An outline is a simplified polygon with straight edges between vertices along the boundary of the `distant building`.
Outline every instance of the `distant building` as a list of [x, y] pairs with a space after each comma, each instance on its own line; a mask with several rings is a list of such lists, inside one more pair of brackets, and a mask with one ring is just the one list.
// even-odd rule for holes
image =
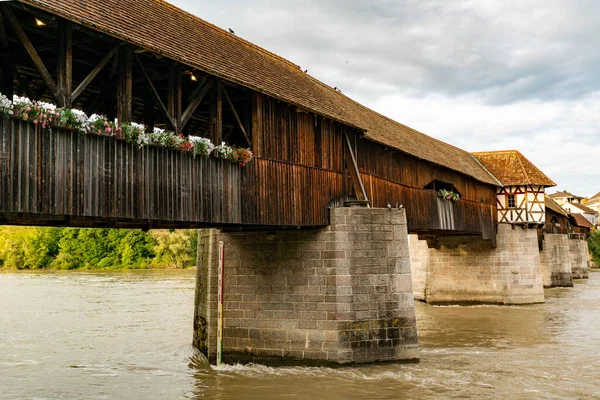
[[565, 204], [570, 203], [582, 203], [585, 198], [580, 196], [575, 195], [565, 190], [566, 191], [560, 191], [550, 195], [551, 198], [557, 203], [562, 206]]
[[583, 204], [577, 203], [568, 203], [561, 206], [569, 213], [574, 215], [577, 214], [581, 215], [586, 218], [589, 222], [594, 228], [598, 223], [598, 212], [595, 210]]
[[600, 191], [593, 196], [591, 197], [584, 203], [586, 207], [587, 207], [597, 212], [600, 212]]

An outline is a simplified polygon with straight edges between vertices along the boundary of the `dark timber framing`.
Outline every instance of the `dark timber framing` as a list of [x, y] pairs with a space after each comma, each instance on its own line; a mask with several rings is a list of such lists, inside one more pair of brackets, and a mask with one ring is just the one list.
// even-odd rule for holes
[[[107, 137], [75, 134], [67, 129], [54, 127], [43, 133], [33, 123], [10, 118], [0, 121], [0, 222], [12, 224], [138, 227], [225, 227], [239, 229], [266, 229], [309, 228], [329, 225], [328, 209], [350, 203], [378, 207], [405, 207], [409, 231], [427, 237], [439, 235], [476, 235], [495, 242], [496, 213], [496, 187], [462, 172], [444, 167], [367, 139], [368, 135], [353, 124], [340, 122], [257, 91], [234, 80], [227, 80], [195, 65], [187, 65], [110, 35], [83, 26], [65, 14], [57, 15], [17, 1], [0, 4], [0, 46], [2, 50], [0, 86], [1, 93], [24, 95], [120, 120], [143, 122], [150, 132], [157, 126], [188, 135], [207, 137], [217, 146], [223, 141], [243, 147], [251, 146], [256, 158], [245, 167], [214, 158], [196, 157], [170, 149], [151, 147], [143, 148]], [[462, 199], [451, 203], [440, 200], [436, 191], [423, 188], [435, 179], [455, 185]], [[44, 21], [47, 26], [35, 27], [35, 17]]]

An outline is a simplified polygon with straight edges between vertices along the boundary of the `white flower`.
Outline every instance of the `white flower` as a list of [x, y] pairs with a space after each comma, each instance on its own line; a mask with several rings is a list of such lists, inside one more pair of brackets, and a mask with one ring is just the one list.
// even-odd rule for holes
[[140, 147], [145, 146], [152, 144], [152, 141], [151, 134], [145, 133], [143, 133], [138, 136], [137, 142]]
[[13, 104], [19, 107], [32, 106], [33, 104], [33, 102], [29, 99], [26, 97], [22, 97], [15, 95], [13, 97]]
[[78, 123], [82, 126], [84, 126], [88, 120], [88, 118], [86, 114], [82, 111], [77, 109], [73, 109], [70, 111], [72, 111], [76, 118]]
[[137, 123], [133, 122], [131, 122], [131, 126], [135, 129], [141, 132], [144, 132], [145, 130], [145, 126], [142, 124]]
[[157, 127], [154, 127], [153, 132], [154, 133], [161, 134], [165, 133], [165, 130]]
[[35, 103], [38, 105], [43, 109], [49, 112], [53, 112], [56, 110], [56, 106], [53, 104], [40, 101]]
[[10, 113], [13, 107], [13, 103], [4, 95], [0, 93], [0, 112], [6, 113]]
[[192, 151], [194, 155], [198, 155], [209, 156], [215, 147], [209, 139], [195, 136], [190, 136], [189, 141], [193, 144]]

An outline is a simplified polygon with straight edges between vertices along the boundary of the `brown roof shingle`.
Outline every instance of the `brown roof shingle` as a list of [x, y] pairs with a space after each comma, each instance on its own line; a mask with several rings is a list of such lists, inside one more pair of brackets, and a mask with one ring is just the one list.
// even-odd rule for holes
[[564, 216], [568, 216], [568, 213], [555, 201], [550, 196], [546, 195], [545, 198], [545, 204], [546, 208], [551, 210], [559, 214]]
[[569, 214], [572, 223], [573, 223], [578, 226], [592, 229], [594, 226], [581, 214]]
[[517, 150], [507, 150], [505, 151], [477, 152], [472, 154], [505, 186], [526, 185], [537, 185], [549, 187], [557, 185]]
[[162, 0], [19, 0], [24, 3], [32, 5], [80, 24], [107, 34], [193, 67], [303, 108], [318, 114], [363, 130], [367, 138], [425, 160], [463, 173], [483, 182], [493, 184], [498, 184], [468, 152], [433, 138], [374, 112], [303, 72], [295, 64], [223, 30]]
[[584, 199], [584, 197], [578, 196], [569, 192], [565, 190], [566, 191], [560, 191], [549, 195], [553, 198], [564, 198], [571, 197], [579, 199]]
[[578, 208], [585, 213], [592, 214], [597, 214], [597, 212], [589, 207], [586, 206], [580, 203], [568, 203], [568, 205], [573, 206]]

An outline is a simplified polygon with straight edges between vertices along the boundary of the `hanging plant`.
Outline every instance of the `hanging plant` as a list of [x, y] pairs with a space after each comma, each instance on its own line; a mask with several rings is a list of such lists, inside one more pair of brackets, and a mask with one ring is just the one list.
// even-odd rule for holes
[[441, 189], [440, 191], [439, 189], [438, 195], [439, 197], [445, 200], [452, 201], [456, 201], [460, 199], [460, 195], [457, 193], [445, 189]]

